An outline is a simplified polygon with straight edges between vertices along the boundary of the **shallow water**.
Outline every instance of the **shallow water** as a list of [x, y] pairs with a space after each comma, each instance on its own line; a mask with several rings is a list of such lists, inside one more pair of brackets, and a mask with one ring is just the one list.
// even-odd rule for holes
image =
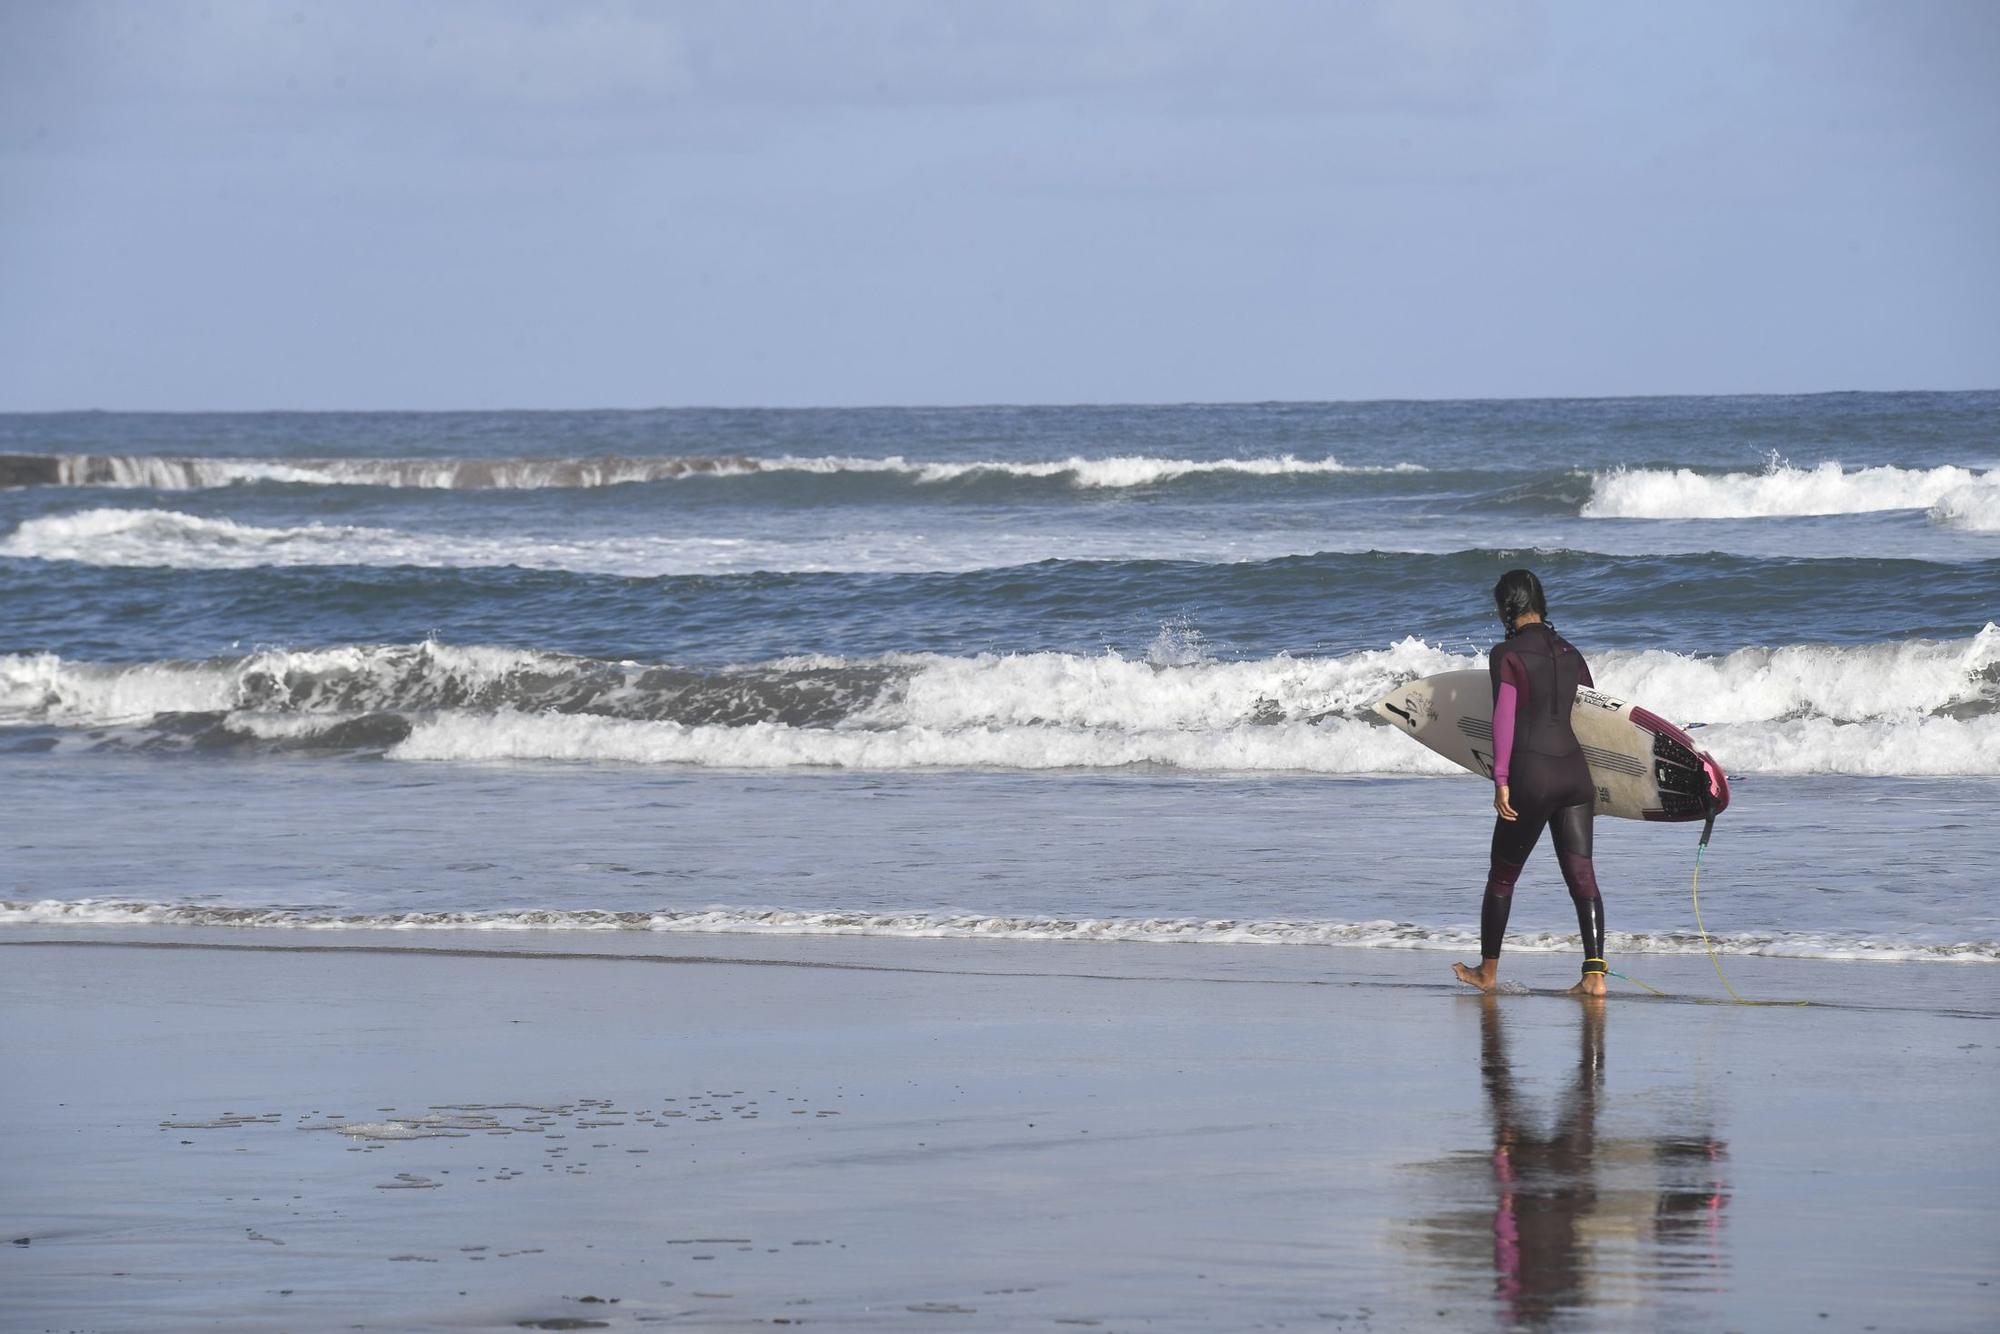
[[[326, 785], [321, 761], [89, 756], [66, 762], [0, 757], [13, 797], [0, 821], [14, 892], [0, 924], [383, 927], [412, 931], [743, 932], [1457, 950], [1474, 949], [1489, 816], [1482, 787], [1470, 777], [1330, 780], [1301, 776], [964, 772], [857, 774], [690, 771], [641, 766], [339, 764], [341, 783]], [[2000, 921], [1989, 883], [1995, 780], [1747, 779], [1705, 860], [1704, 922], [1729, 952], [1833, 958], [1995, 960]], [[1596, 854], [1614, 950], [1699, 953], [1689, 896], [1697, 827], [1602, 821]], [[1574, 949], [1574, 914], [1546, 849], [1521, 879], [1509, 948]]]

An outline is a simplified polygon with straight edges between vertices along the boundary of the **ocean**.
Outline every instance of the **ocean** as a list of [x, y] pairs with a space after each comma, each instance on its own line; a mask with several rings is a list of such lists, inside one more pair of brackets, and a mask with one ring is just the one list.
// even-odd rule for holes
[[[1486, 787], [1366, 716], [1366, 704], [1408, 677], [1478, 666], [1498, 633], [1488, 589], [1503, 569], [1533, 567], [1601, 687], [1689, 726], [1730, 772], [1735, 793], [1702, 873], [1702, 915], [1722, 951], [1860, 961], [2000, 959], [2000, 392], [1654, 399], [1209, 406], [435, 413], [65, 414], [0, 416], [0, 923], [135, 932], [166, 926], [970, 936], [1205, 948], [1474, 950], [1491, 815]], [[1615, 952], [1701, 952], [1688, 894], [1696, 829], [1600, 821], [1597, 860]], [[1510, 950], [1573, 951], [1573, 916], [1545, 847], [1521, 881]]]

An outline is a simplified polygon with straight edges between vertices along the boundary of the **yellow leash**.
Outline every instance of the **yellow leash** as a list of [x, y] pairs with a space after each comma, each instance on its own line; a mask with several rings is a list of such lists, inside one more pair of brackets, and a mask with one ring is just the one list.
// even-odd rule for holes
[[1724, 972], [1719, 960], [1719, 956], [1703, 925], [1699, 904], [1699, 877], [1707, 843], [1706, 834], [1697, 850], [1691, 890], [1695, 920], [1709, 958], [1723, 986], [1735, 1004], [1746, 1006], [1807, 1006], [1810, 1001], [1784, 1001], [1750, 1000], [1743, 997], [1736, 991]]
[[1609, 969], [1609, 975], [1629, 982], [1657, 996], [1667, 997], [1668, 993], [1621, 972]]
[[[1733, 1004], [1744, 1006], [1771, 1007], [1795, 1007], [1812, 1005], [1810, 1001], [1778, 1001], [1746, 999], [1737, 992], [1727, 977], [1720, 963], [1719, 954], [1705, 929], [1699, 905], [1699, 880], [1702, 863], [1708, 841], [1709, 828], [1705, 830], [1697, 851], [1691, 889], [1694, 915], [1700, 935], [1709, 959]], [[1610, 975], [1632, 983], [1655, 995], [1664, 996], [1669, 994], [1623, 973], [1611, 972]]]

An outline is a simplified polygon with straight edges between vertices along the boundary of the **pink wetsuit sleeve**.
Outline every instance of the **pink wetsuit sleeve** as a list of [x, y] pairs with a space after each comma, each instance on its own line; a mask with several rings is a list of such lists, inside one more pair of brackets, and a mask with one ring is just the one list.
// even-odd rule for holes
[[1496, 784], [1507, 784], [1511, 765], [1511, 755], [1519, 711], [1529, 703], [1529, 684], [1526, 671], [1516, 656], [1510, 654], [1503, 659], [1500, 666], [1500, 683], [1496, 692], [1493, 724], [1494, 738], [1494, 780]]
[[1514, 737], [1519, 692], [1513, 682], [1503, 680], [1498, 689], [1493, 718], [1494, 764], [1494, 782], [1498, 785], [1507, 785], [1509, 781], [1511, 753]]

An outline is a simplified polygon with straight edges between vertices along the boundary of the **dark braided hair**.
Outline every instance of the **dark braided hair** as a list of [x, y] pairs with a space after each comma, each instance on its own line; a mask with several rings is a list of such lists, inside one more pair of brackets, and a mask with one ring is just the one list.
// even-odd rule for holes
[[1515, 635], [1519, 618], [1530, 611], [1536, 614], [1553, 630], [1553, 625], [1549, 620], [1545, 593], [1540, 580], [1531, 570], [1513, 569], [1503, 574], [1494, 586], [1493, 593], [1496, 606], [1505, 623], [1507, 637]]

